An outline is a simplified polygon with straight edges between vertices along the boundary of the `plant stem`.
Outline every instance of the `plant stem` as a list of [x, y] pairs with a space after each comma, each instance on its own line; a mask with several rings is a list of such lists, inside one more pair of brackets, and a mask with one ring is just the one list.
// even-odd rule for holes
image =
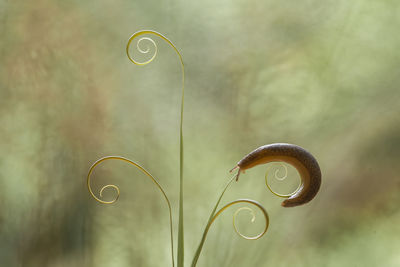
[[217, 209], [222, 198], [225, 192], [229, 186], [236, 177], [236, 173], [235, 175], [231, 177], [229, 181], [224, 188], [217, 201], [211, 213], [205, 229], [203, 233], [203, 235], [192, 262], [192, 267], [195, 267], [196, 265], [201, 252], [207, 235], [208, 230], [212, 222]]
[[184, 228], [183, 205], [183, 171], [184, 155], [183, 132], [183, 123], [184, 101], [184, 81], [185, 77], [184, 66], [182, 58], [178, 50], [174, 47], [180, 59], [182, 70], [182, 94], [181, 99], [180, 122], [180, 185], [179, 208], [179, 213], [178, 236], [178, 243], [177, 266], [180, 267], [184, 267]]
[[[184, 86], [185, 76], [184, 65], [182, 57], [180, 53], [173, 43], [167, 38], [163, 35], [155, 31], [149, 30], [145, 30], [134, 33], [130, 38], [126, 47], [126, 52], [129, 58], [134, 64], [139, 65], [145, 65], [153, 61], [156, 55], [157, 51], [157, 47], [155, 43], [152, 39], [146, 37], [139, 40], [138, 43], [143, 39], [150, 41], [155, 47], [155, 53], [149, 60], [142, 62], [135, 61], [129, 54], [129, 47], [133, 39], [142, 35], [149, 34], [154, 35], [159, 37], [168, 43], [174, 50], [177, 54], [179, 58], [181, 64], [182, 72], [182, 94], [181, 98], [180, 121], [180, 164], [179, 169], [180, 177], [179, 181], [180, 185], [179, 200], [179, 212], [178, 235], [178, 242], [177, 263], [177, 267], [183, 267], [184, 263], [184, 227], [183, 204], [183, 161], [184, 157], [183, 153], [184, 149], [183, 140], [183, 122], [184, 100]], [[141, 50], [137, 43], [137, 47], [141, 53], [147, 53], [149, 50]], [[173, 264], [174, 267], [174, 261]]]
[[179, 208], [178, 241], [178, 250], [177, 261], [178, 267], [184, 267], [184, 229], [183, 206], [183, 166], [184, 156], [183, 133], [183, 122], [184, 100], [184, 65], [181, 59], [183, 73], [182, 78], [182, 94], [181, 105], [180, 128], [180, 187]]

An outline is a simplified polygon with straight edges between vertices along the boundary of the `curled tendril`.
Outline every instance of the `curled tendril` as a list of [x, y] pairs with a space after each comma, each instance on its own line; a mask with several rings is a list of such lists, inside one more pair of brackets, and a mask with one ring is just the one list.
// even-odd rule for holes
[[239, 212], [243, 210], [247, 210], [251, 211], [252, 215], [252, 219], [251, 222], [255, 222], [255, 215], [253, 209], [246, 207], [239, 208], [235, 213], [233, 217], [233, 225], [236, 233], [243, 238], [249, 240], [256, 240], [260, 238], [267, 232], [269, 224], [269, 217], [267, 212], [263, 206], [258, 202], [253, 200], [247, 199], [239, 199], [234, 201], [227, 204], [223, 207], [217, 212], [216, 213], [209, 224], [208, 229], [211, 225], [220, 214], [225, 210], [231, 206], [236, 204], [243, 203], [247, 203], [255, 206], [260, 209], [264, 216], [266, 223], [265, 222], [265, 227], [263, 231], [257, 235], [253, 237], [249, 237], [242, 234], [238, 231], [235, 222], [235, 218], [238, 214]]
[[154, 35], [159, 37], [168, 43], [175, 51], [178, 55], [183, 69], [183, 62], [181, 54], [179, 52], [173, 43], [167, 38], [163, 35], [155, 31], [149, 30], [144, 30], [134, 33], [129, 39], [126, 48], [126, 52], [128, 57], [130, 61], [137, 65], [144, 65], [148, 64], [153, 61], [157, 54], [157, 46], [155, 42], [152, 38], [148, 37], [142, 37], [138, 39], [137, 44], [137, 49], [140, 53], [145, 54], [147, 54], [150, 50], [151, 49], [147, 46], [146, 45], [145, 49], [141, 48], [141, 43], [144, 41], [149, 41], [152, 45], [154, 48], [154, 53], [151, 58], [146, 61], [142, 62], [136, 61], [130, 54], [129, 49], [130, 51], [130, 46], [133, 40], [143, 35], [149, 34], [150, 35]]
[[143, 40], [147, 40], [151, 42], [155, 48], [156, 49], [155, 52], [156, 55], [157, 51], [157, 47], [155, 43], [151, 38], [147, 37], [143, 37], [139, 39], [137, 43], [137, 48], [139, 52], [143, 53], [147, 53], [151, 50], [150, 49], [149, 47], [146, 47], [146, 50], [141, 49], [140, 44]]
[[154, 46], [155, 48], [153, 56], [149, 60], [142, 62], [137, 61], [132, 58], [129, 51], [130, 50], [130, 46], [133, 40], [143, 35], [154, 35], [162, 39], [170, 45], [174, 50], [178, 56], [181, 64], [182, 72], [182, 86], [180, 118], [180, 132], [179, 136], [180, 140], [180, 166], [179, 170], [180, 178], [179, 208], [178, 237], [178, 245], [177, 266], [183, 266], [184, 261], [184, 257], [183, 221], [183, 146], [183, 122], [184, 100], [184, 86], [185, 76], [184, 65], [182, 57], [180, 53], [174, 44], [167, 38], [163, 35], [155, 31], [149, 30], [143, 30], [135, 33], [129, 38], [126, 48], [126, 52], [128, 57], [130, 61], [137, 65], [145, 65], [153, 61], [157, 53], [157, 47], [155, 43], [151, 38], [147, 37], [143, 37], [139, 39], [137, 45], [137, 49], [142, 53], [147, 53], [151, 50], [149, 48], [143, 49], [140, 47], [140, 43], [144, 40], [150, 41]]
[[[268, 177], [269, 171], [271, 167], [269, 167], [266, 172], [265, 175], [265, 181], [266, 185], [271, 192], [275, 195], [279, 197], [286, 198], [288, 198], [292, 196], [298, 192], [301, 188], [302, 186], [302, 182], [301, 180], [297, 188], [292, 192], [288, 194], [282, 194], [278, 193], [272, 189], [268, 182]], [[283, 176], [278, 176], [278, 174], [280, 171], [280, 169], [275, 170], [274, 175], [276, 180], [282, 181], [286, 179], [288, 175], [288, 170], [286, 165], [282, 163], [279, 163], [284, 169], [285, 172]]]
[[145, 65], [153, 61], [155, 58], [157, 54], [158, 49], [156, 44], [154, 40], [148, 37], [143, 37], [139, 39], [138, 40], [136, 46], [138, 51], [143, 54], [145, 54], [149, 53], [150, 49], [149, 45], [148, 47], [147, 45], [144, 50], [141, 46], [141, 43], [142, 45], [143, 41], [147, 41], [151, 43], [154, 48], [154, 52], [150, 59], [147, 59], [149, 60], [143, 62], [139, 62], [135, 60], [130, 56], [129, 49], [130, 44], [133, 39], [131, 39], [128, 41], [127, 52], [128, 58], [134, 63], [138, 65]]
[[281, 181], [287, 178], [288, 174], [288, 170], [286, 165], [281, 163], [280, 163], [284, 169], [285, 170], [285, 174], [283, 176], [279, 177], [278, 174], [280, 171], [280, 169], [275, 170], [274, 174], [276, 179]]
[[99, 192], [100, 197], [103, 197], [103, 191], [108, 188], [113, 188], [117, 193], [116, 197], [111, 201], [105, 201], [98, 199], [95, 200], [99, 201], [104, 204], [111, 204], [115, 202], [119, 199], [120, 194], [120, 190], [119, 190], [118, 186], [110, 184], [111, 185], [107, 185], [103, 186]]
[[237, 209], [233, 216], [233, 226], [236, 233], [243, 238], [249, 240], [258, 239], [256, 235], [256, 237], [249, 237], [242, 234], [240, 232], [237, 228], [236, 225], [236, 218], [240, 212], [246, 210], [250, 212], [252, 216], [251, 223], [254, 223], [256, 218], [254, 211], [254, 210], [248, 207], [244, 207]]
[[195, 267], [199, 258], [206, 238], [209, 230], [212, 224], [219, 215], [225, 210], [231, 206], [236, 204], [243, 203], [247, 203], [255, 206], [261, 210], [264, 216], [266, 221], [264, 230], [256, 236], [252, 237], [248, 237], [240, 233], [237, 228], [235, 224], [235, 218], [241, 210], [247, 209], [252, 211], [253, 216], [252, 221], [256, 220], [255, 219], [254, 212], [251, 208], [247, 207], [243, 207], [238, 209], [235, 213], [233, 219], [233, 225], [236, 232], [238, 234], [243, 238], [250, 240], [255, 240], [260, 238], [267, 232], [269, 224], [269, 218], [268, 214], [264, 208], [261, 204], [253, 200], [247, 199], [239, 199], [234, 201], [227, 204], [217, 211], [218, 206], [224, 194], [229, 186], [235, 179], [237, 175], [233, 175], [228, 182], [224, 188], [218, 199], [216, 204], [210, 216], [199, 245], [194, 256], [191, 266]]
[[108, 156], [100, 159], [95, 162], [90, 168], [87, 177], [87, 186], [90, 193], [93, 198], [100, 203], [105, 204], [110, 204], [114, 203], [118, 200], [120, 193], [118, 186], [112, 184], [106, 185], [101, 188], [99, 192], [101, 198], [105, 189], [112, 188], [117, 193], [116, 197], [110, 201], [105, 201], [97, 197], [94, 193], [91, 187], [91, 176], [95, 168], [101, 163], [108, 160], [117, 160], [129, 163], [138, 169], [143, 173], [149, 178], [151, 179], [154, 184], [158, 187], [167, 203], [169, 211], [170, 228], [171, 240], [172, 262], [174, 267], [174, 254], [173, 237], [172, 218], [172, 214], [171, 205], [169, 200], [164, 190], [154, 177], [143, 167], [137, 163], [129, 159], [123, 157], [117, 156]]

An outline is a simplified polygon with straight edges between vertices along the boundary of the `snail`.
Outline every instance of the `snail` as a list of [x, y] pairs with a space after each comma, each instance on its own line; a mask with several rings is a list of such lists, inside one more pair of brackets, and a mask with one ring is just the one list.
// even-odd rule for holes
[[301, 180], [301, 184], [296, 192], [282, 202], [282, 207], [292, 207], [302, 205], [312, 200], [319, 190], [321, 183], [321, 171], [317, 161], [313, 155], [300, 146], [284, 143], [273, 143], [275, 144], [264, 145], [254, 150], [239, 161], [235, 167], [230, 172], [238, 168], [238, 172], [236, 176], [236, 180], [237, 182], [241, 172], [261, 164], [265, 164], [271, 162], [284, 162], [289, 164], [296, 168], [300, 175]]

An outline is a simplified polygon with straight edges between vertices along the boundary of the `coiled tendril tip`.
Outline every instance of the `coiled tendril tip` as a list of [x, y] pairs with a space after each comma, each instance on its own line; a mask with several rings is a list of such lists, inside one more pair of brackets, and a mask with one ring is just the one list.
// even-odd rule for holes
[[[288, 198], [296, 194], [301, 188], [303, 184], [301, 180], [297, 188], [292, 192], [288, 194], [280, 194], [273, 190], [269, 184], [268, 179], [268, 175], [271, 168], [272, 167], [268, 167], [265, 174], [265, 181], [266, 185], [271, 192], [272, 193], [277, 196], [283, 198]], [[283, 167], [285, 172], [284, 175], [279, 177], [278, 174], [280, 171], [279, 169], [275, 170], [274, 175], [275, 179], [282, 181], [286, 179], [288, 175], [288, 170], [286, 165], [280, 162], [278, 163]]]

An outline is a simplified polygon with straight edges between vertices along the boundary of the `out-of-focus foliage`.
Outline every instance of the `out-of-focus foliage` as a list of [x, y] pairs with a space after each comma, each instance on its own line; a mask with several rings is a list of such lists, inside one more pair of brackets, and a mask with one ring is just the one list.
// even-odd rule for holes
[[268, 211], [271, 219], [269, 232], [259, 241], [244, 241], [233, 232], [229, 210], [212, 227], [197, 266], [400, 266], [400, 166], [400, 52], [400, 4], [396, 1], [255, 1], [172, 1], [87, 1], [65, 0], [11, 1], [0, 0], [0, 152], [0, 266], [170, 266], [170, 255], [167, 208], [156, 188], [140, 172], [121, 163], [106, 163], [96, 171], [92, 186], [97, 190], [110, 181], [121, 188], [121, 198], [115, 205], [103, 206], [95, 202], [86, 191], [85, 176], [90, 164], [103, 155], [117, 154], [139, 161], [159, 179], [172, 201], [177, 223], [178, 164], [179, 160], [178, 127], [181, 76], [179, 62], [171, 48], [156, 38], [160, 52], [155, 61], [144, 67], [133, 66], [126, 57], [124, 49], [127, 39], [133, 32], [146, 28], [161, 32], [173, 41], [181, 51], [186, 66], [185, 147], [185, 263], [189, 263], [216, 198], [229, 176], [227, 172], [244, 155], [260, 145], [276, 142], [296, 143], [308, 149], [319, 160], [323, 174], [323, 184], [315, 200], [302, 207], [287, 209], [280, 207], [280, 201], [264, 187], [264, 166], [248, 171], [229, 191], [222, 202], [240, 198], [251, 198], [260, 201]]

